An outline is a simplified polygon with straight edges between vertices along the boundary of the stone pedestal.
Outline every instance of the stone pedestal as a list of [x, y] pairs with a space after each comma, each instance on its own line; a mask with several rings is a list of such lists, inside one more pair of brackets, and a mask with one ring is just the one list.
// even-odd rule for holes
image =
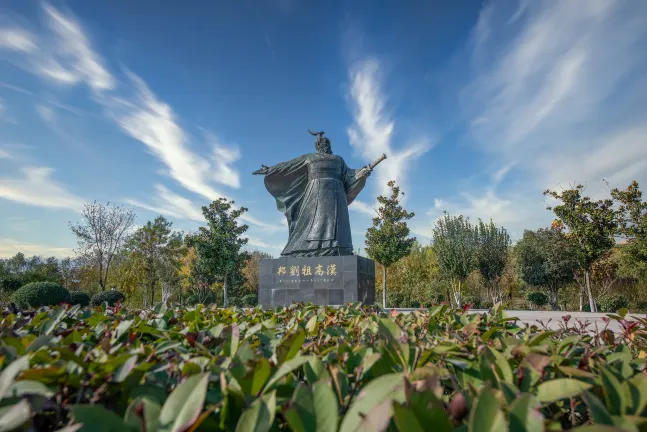
[[260, 278], [258, 298], [260, 306], [273, 307], [291, 304], [293, 302], [308, 302], [319, 305], [341, 305], [345, 303], [361, 301], [365, 304], [373, 304], [375, 300], [375, 262], [362, 256], [350, 255], [352, 256], [341, 256], [302, 258], [283, 257], [275, 259], [263, 259], [260, 264]]

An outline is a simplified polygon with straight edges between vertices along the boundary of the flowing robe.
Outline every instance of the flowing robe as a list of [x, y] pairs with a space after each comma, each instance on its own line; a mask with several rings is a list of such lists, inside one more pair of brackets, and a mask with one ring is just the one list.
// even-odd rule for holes
[[289, 228], [289, 239], [281, 255], [306, 257], [313, 256], [352, 255], [353, 249], [348, 211], [348, 207], [363, 188], [367, 177], [357, 178], [358, 170], [349, 169], [342, 158], [333, 154], [311, 153], [268, 168], [265, 178], [265, 186], [276, 200], [278, 210], [285, 214]]

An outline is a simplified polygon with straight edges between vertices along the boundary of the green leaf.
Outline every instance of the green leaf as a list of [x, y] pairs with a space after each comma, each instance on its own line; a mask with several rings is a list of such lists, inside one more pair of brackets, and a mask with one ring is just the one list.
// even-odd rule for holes
[[620, 415], [624, 415], [627, 404], [625, 400], [625, 394], [620, 382], [609, 370], [608, 368], [602, 367], [600, 377], [607, 407], [611, 414]]
[[129, 357], [125, 362], [118, 367], [113, 376], [113, 381], [117, 383], [123, 382], [130, 374], [136, 365], [138, 359], [138, 355], [134, 355]]
[[55, 313], [54, 313], [53, 317], [46, 321], [41, 328], [41, 335], [48, 335], [52, 332], [55, 327], [61, 320], [66, 314], [66, 308], [63, 306], [59, 306]]
[[409, 360], [410, 352], [409, 345], [406, 341], [407, 337], [406, 331], [399, 327], [395, 321], [383, 318], [378, 321], [379, 334], [386, 339], [388, 349], [399, 362], [403, 368], [407, 368], [409, 364]]
[[72, 405], [69, 408], [76, 423], [82, 423], [83, 427], [79, 430], [82, 432], [119, 432], [133, 430], [127, 426], [117, 414], [99, 405]]
[[539, 345], [542, 342], [549, 338], [554, 334], [557, 332], [553, 331], [549, 330], [550, 331], [543, 331], [536, 335], [531, 338], [527, 343], [527, 345], [531, 347]]
[[339, 432], [352, 432], [360, 430], [367, 430], [363, 426], [363, 422], [373, 408], [377, 406], [381, 409], [381, 414], [388, 419], [391, 415], [392, 405], [393, 401], [403, 403], [405, 398], [404, 389], [404, 375], [400, 373], [395, 373], [381, 376], [371, 381], [364, 387], [359, 392], [343, 419], [341, 425]]
[[544, 431], [544, 418], [539, 409], [539, 405], [536, 399], [532, 394], [525, 393], [520, 396], [510, 405], [509, 420], [509, 426], [511, 431], [528, 432], [540, 432]]
[[277, 364], [282, 365], [283, 363], [292, 359], [298, 354], [305, 340], [305, 333], [301, 328], [295, 332], [292, 332], [286, 335], [276, 349]]
[[5, 397], [17, 397], [19, 398], [26, 395], [39, 395], [44, 397], [49, 398], [54, 395], [54, 392], [44, 384], [38, 381], [30, 380], [23, 380], [19, 381], [15, 381], [10, 387]]
[[273, 387], [279, 380], [300, 367], [304, 364], [310, 361], [314, 357], [310, 356], [300, 356], [292, 359], [282, 364], [269, 381], [265, 386], [264, 393]]
[[113, 344], [117, 342], [124, 334], [126, 334], [132, 325], [134, 321], [132, 320], [125, 320], [120, 322], [114, 331], [114, 336], [113, 334], [112, 342]]
[[124, 418], [125, 423], [134, 430], [141, 431], [142, 422], [140, 417], [137, 413], [138, 409], [143, 410], [143, 416], [146, 427], [146, 431], [157, 431], [159, 426], [159, 419], [162, 408], [157, 402], [147, 397], [138, 397], [131, 402], [126, 411]]
[[590, 415], [594, 422], [599, 424], [614, 425], [613, 419], [602, 402], [592, 393], [587, 391], [582, 394], [582, 397], [585, 403], [587, 404]]
[[506, 358], [499, 352], [495, 350], [491, 347], [487, 345], [485, 352], [485, 356], [494, 366], [495, 371], [499, 378], [500, 379], [508, 382], [512, 382], [513, 378], [512, 371], [510, 366]]
[[223, 331], [220, 336], [225, 339], [229, 341], [225, 342], [224, 353], [227, 357], [232, 358], [237, 352], [240, 341], [240, 330], [237, 324], [235, 322], [230, 326], [226, 327]]
[[393, 404], [393, 415], [395, 423], [399, 431], [404, 432], [423, 432], [426, 430], [417, 418], [412, 410], [399, 403], [395, 402]]
[[537, 399], [542, 403], [547, 403], [554, 402], [559, 400], [576, 396], [585, 391], [590, 389], [593, 385], [582, 381], [570, 378], [562, 378], [548, 381], [541, 383], [537, 388]]
[[337, 431], [338, 425], [338, 405], [336, 396], [328, 385], [324, 382], [318, 382], [312, 386], [308, 386], [301, 384], [297, 387], [292, 399], [292, 405], [288, 419], [288, 423], [293, 430], [325, 432], [333, 432]]
[[274, 391], [263, 397], [256, 399], [242, 414], [236, 426], [236, 432], [267, 432], [271, 429], [274, 419], [276, 407], [276, 394]]
[[12, 406], [0, 408], [0, 432], [6, 432], [15, 430], [31, 419], [31, 406], [26, 400], [22, 400]]
[[485, 387], [481, 392], [477, 399], [474, 401], [469, 420], [469, 428], [470, 432], [495, 432], [506, 430], [504, 415], [499, 406], [499, 402], [493, 389]]
[[308, 334], [313, 334], [315, 331], [317, 327], [317, 315], [313, 315], [308, 321], [305, 327]]
[[30, 356], [24, 356], [17, 359], [12, 362], [4, 369], [0, 375], [0, 400], [4, 398], [15, 379], [21, 372], [29, 368]]
[[631, 405], [628, 414], [641, 415], [647, 404], [647, 378], [642, 374], [638, 374], [626, 381], [631, 398]]
[[159, 419], [160, 428], [159, 432], [175, 432], [182, 431], [189, 427], [199, 416], [202, 410], [209, 382], [209, 372], [204, 374], [194, 375], [190, 377], [184, 382], [176, 387], [166, 400], [162, 408]]

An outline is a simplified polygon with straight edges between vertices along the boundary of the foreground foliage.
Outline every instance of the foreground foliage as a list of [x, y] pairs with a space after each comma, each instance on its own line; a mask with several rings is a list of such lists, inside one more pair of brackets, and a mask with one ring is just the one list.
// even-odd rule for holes
[[495, 307], [489, 314], [478, 315], [439, 306], [426, 313], [402, 314], [392, 317], [376, 309], [351, 305], [341, 308], [295, 305], [274, 310], [204, 308], [177, 309], [159, 305], [147, 312], [103, 305], [94, 309], [67, 306], [3, 315], [0, 344], [0, 430], [133, 431], [185, 431], [208, 430], [263, 431], [275, 430], [316, 431], [397, 430], [411, 432], [427, 430], [512, 431], [536, 431], [580, 427], [598, 430], [643, 430], [647, 420], [647, 380], [644, 370], [647, 320], [625, 321], [626, 309], [609, 318], [618, 320], [623, 330], [615, 334], [605, 328], [592, 335], [588, 326], [565, 317], [560, 331], [547, 331], [519, 326]]

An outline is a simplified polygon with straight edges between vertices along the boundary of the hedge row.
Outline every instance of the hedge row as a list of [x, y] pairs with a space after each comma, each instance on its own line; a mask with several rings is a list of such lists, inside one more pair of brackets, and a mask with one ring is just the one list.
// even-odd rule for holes
[[376, 308], [352, 305], [336, 308], [300, 304], [275, 309], [169, 308], [163, 304], [151, 309], [58, 307], [29, 315], [4, 315], [2, 327], [7, 342], [0, 345], [0, 400], [0, 425], [26, 430], [115, 431], [319, 431], [323, 432], [388, 431], [417, 432], [426, 431], [541, 431], [545, 430], [640, 431], [647, 425], [647, 397], [646, 354], [647, 320], [629, 317], [625, 308], [609, 318], [619, 331], [601, 328], [593, 332], [566, 316], [559, 330], [549, 331], [519, 325], [496, 306], [487, 314], [473, 314], [440, 306], [429, 311], [391, 316]]
[[91, 304], [97, 306], [107, 302], [111, 307], [117, 303], [125, 300], [124, 294], [115, 290], [101, 292], [93, 296], [91, 300], [87, 293], [79, 291], [69, 291], [57, 283], [51, 282], [33, 282], [25, 285], [18, 289], [12, 294], [11, 301], [22, 308], [36, 308], [44, 306], [54, 306], [63, 303], [84, 306]]

